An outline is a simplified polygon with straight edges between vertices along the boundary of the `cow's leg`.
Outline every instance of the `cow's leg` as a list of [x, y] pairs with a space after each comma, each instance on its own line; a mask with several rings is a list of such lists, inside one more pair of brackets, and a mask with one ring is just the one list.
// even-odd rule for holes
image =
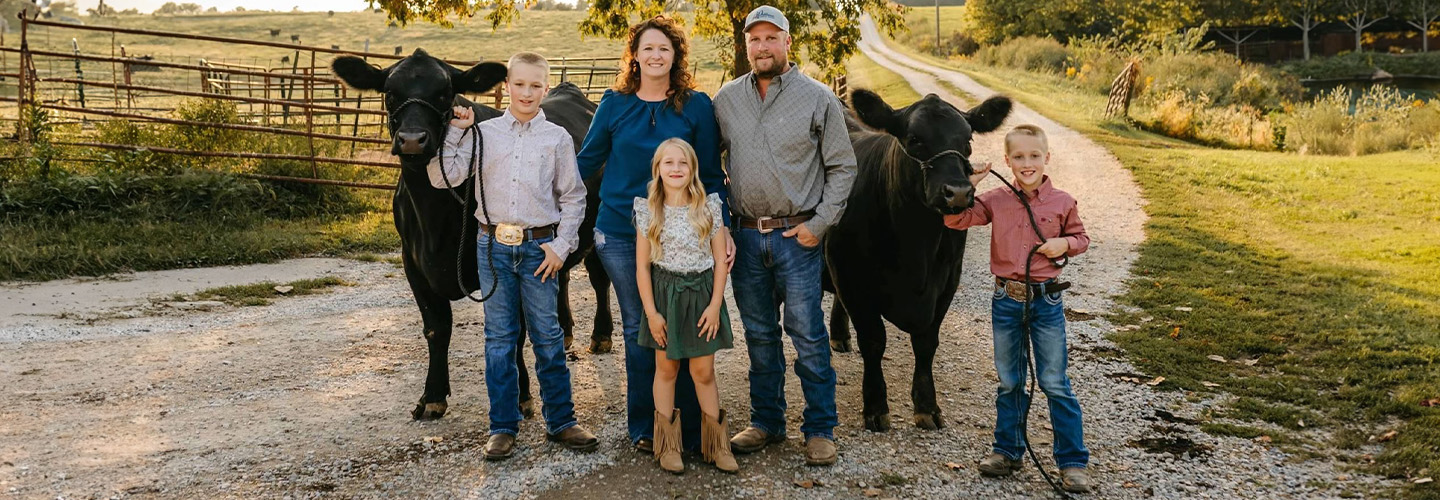
[[838, 295], [835, 295], [832, 307], [830, 323], [830, 344], [833, 351], [840, 353], [847, 353], [851, 351], [851, 344], [850, 323], [848, 314]]
[[557, 303], [557, 311], [560, 325], [563, 332], [563, 339], [564, 347], [568, 352], [573, 342], [574, 321], [569, 296], [569, 288], [570, 278], [568, 270], [563, 270], [558, 273], [559, 285], [559, 293]]
[[420, 276], [419, 269], [412, 269], [407, 265], [407, 277], [410, 282], [412, 291], [422, 316], [423, 328], [423, 336], [426, 340], [428, 352], [428, 365], [424, 391], [412, 413], [412, 418], [418, 420], [438, 419], [444, 415], [447, 409], [447, 398], [450, 393], [448, 370], [448, 348], [450, 343], [452, 328], [452, 313], [450, 301], [432, 292], [429, 287]]
[[519, 315], [520, 333], [515, 355], [518, 375], [517, 380], [519, 398], [518, 399], [520, 412], [525, 419], [533, 418], [535, 414], [535, 406], [530, 389], [530, 377], [525, 365], [524, 354], [525, 341], [529, 338], [524, 314]]
[[865, 429], [877, 432], [885, 432], [891, 428], [887, 390], [882, 365], [882, 361], [886, 347], [886, 331], [879, 313], [866, 307], [859, 311], [849, 311], [856, 330], [858, 345], [864, 364], [862, 392], [863, 396], [863, 413]]
[[941, 411], [936, 400], [933, 372], [934, 357], [939, 344], [938, 326], [941, 318], [937, 318], [935, 327], [910, 335], [915, 358], [914, 372], [911, 391], [912, 405], [914, 412], [914, 422], [917, 427], [928, 430], [936, 430], [944, 426]]
[[594, 322], [589, 352], [594, 354], [609, 353], [613, 349], [612, 339], [614, 327], [610, 306], [610, 295], [611, 281], [602, 264], [597, 252], [592, 252], [585, 257], [584, 263], [591, 285], [594, 290], [596, 307], [594, 318]]

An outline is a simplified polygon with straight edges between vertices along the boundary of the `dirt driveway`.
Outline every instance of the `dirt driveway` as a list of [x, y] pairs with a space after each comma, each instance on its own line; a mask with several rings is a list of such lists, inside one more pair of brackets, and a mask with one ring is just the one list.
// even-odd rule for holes
[[[311, 497], [514, 498], [714, 497], [757, 498], [1030, 498], [1051, 494], [1032, 468], [1005, 480], [980, 479], [973, 464], [988, 451], [994, 410], [988, 319], [987, 230], [972, 230], [963, 286], [945, 323], [936, 369], [938, 396], [949, 425], [938, 432], [909, 427], [909, 340], [892, 328], [887, 372], [896, 429], [882, 435], [862, 430], [858, 354], [837, 355], [840, 462], [829, 469], [802, 466], [798, 439], [742, 459], [739, 476], [726, 476], [701, 466], [680, 477], [659, 473], [647, 458], [631, 452], [624, 436], [623, 361], [620, 354], [570, 356], [578, 417], [603, 438], [599, 452], [578, 456], [545, 443], [537, 423], [524, 423], [517, 455], [506, 463], [485, 463], [480, 456], [487, 424], [479, 306], [458, 302], [449, 414], [439, 422], [413, 423], [408, 413], [421, 391], [426, 360], [418, 315], [399, 271], [392, 264], [330, 259], [305, 259], [260, 266], [144, 273], [100, 279], [0, 286], [0, 494], [16, 498], [298, 498]], [[1103, 336], [1116, 328], [1097, 315], [1111, 309], [1143, 233], [1139, 194], [1126, 171], [1100, 147], [1020, 106], [1012, 122], [1039, 122], [1052, 132], [1055, 182], [1076, 196], [1094, 241], [1092, 250], [1065, 272], [1079, 284], [1066, 300], [1071, 312], [1072, 376], [1083, 407], [1100, 498], [1311, 498], [1337, 495], [1325, 486], [1343, 474], [1352, 485], [1375, 480], [1337, 471], [1332, 462], [1296, 460], [1264, 444], [1205, 435], [1183, 419], [1198, 417], [1209, 402], [1187, 403], [1180, 394], [1156, 394], [1117, 375], [1135, 371]], [[219, 285], [291, 280], [335, 275], [351, 284], [323, 294], [284, 299], [268, 306], [195, 308], [163, 305], [164, 298]], [[744, 343], [717, 359], [723, 404], [736, 416], [732, 431], [743, 425], [748, 408]], [[937, 73], [876, 45], [867, 31], [866, 53], [928, 92]], [[1049, 425], [1043, 403], [1037, 405], [1029, 430], [1042, 456], [1048, 457]], [[803, 401], [793, 375], [786, 390], [794, 435]], [[999, 136], [978, 137], [976, 154], [999, 159]], [[586, 279], [575, 276], [577, 311], [594, 304]], [[580, 315], [577, 328], [588, 332], [590, 315]]]

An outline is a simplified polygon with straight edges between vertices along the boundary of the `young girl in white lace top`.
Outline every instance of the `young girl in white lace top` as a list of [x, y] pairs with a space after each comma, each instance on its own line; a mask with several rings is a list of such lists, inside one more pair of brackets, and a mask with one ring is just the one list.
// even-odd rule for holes
[[702, 413], [702, 417], [701, 449], [704, 459], [727, 473], [739, 470], [730, 449], [725, 414], [719, 407], [714, 371], [714, 352], [734, 345], [723, 294], [727, 277], [721, 205], [718, 195], [706, 195], [698, 175], [698, 161], [694, 150], [684, 139], [674, 138], [661, 142], [652, 160], [652, 179], [648, 187], [648, 198], [634, 198], [634, 209], [637, 234], [637, 282], [647, 321], [643, 322], [638, 344], [656, 350], [656, 367], [653, 389], [655, 408], [654, 453], [662, 469], [675, 473], [682, 473], [679, 409], [674, 409], [674, 389], [681, 359], [687, 359]]

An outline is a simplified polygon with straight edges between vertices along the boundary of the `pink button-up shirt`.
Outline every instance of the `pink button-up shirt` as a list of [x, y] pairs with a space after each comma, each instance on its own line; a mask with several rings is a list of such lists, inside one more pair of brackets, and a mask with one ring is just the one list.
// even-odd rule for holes
[[[1025, 261], [1031, 249], [1044, 242], [1038, 242], [1026, 211], [1019, 199], [1009, 188], [1000, 187], [981, 194], [972, 207], [958, 214], [944, 216], [944, 222], [947, 227], [958, 230], [993, 223], [990, 250], [991, 272], [999, 277], [1011, 280], [1025, 280]], [[1067, 193], [1053, 187], [1047, 175], [1034, 195], [1028, 199], [1042, 234], [1048, 238], [1065, 237], [1070, 246], [1065, 256], [1075, 256], [1087, 251], [1090, 241], [1078, 213], [1076, 200]], [[1060, 276], [1061, 270], [1042, 254], [1036, 252], [1031, 259], [1031, 282], [1041, 282]]]

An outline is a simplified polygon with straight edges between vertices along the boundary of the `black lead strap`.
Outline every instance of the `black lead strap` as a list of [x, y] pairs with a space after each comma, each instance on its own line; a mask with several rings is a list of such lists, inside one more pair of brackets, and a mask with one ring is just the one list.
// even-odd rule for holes
[[[461, 139], [467, 134], [471, 134], [472, 148], [470, 156], [470, 164], [477, 188], [481, 211], [486, 220], [491, 220], [486, 206], [481, 167], [477, 159], [483, 146], [483, 138], [479, 128], [479, 122], [475, 121], [462, 132]], [[475, 302], [484, 302], [490, 298], [498, 287], [498, 275], [495, 270], [492, 257], [486, 259], [492, 275], [492, 286], [490, 291], [477, 300], [473, 295], [474, 291], [466, 289], [463, 278], [463, 259], [466, 242], [462, 237], [456, 255], [456, 264], [457, 284], [466, 297]], [[444, 141], [442, 137], [440, 146], [437, 150], [437, 157], [441, 159], [440, 172], [449, 193], [460, 205], [462, 213], [462, 236], [468, 229], [468, 222], [473, 216], [467, 209], [473, 193], [468, 189], [463, 199], [454, 192], [455, 188], [450, 182], [444, 168], [443, 153]], [[427, 101], [417, 98], [409, 98], [389, 113], [393, 128], [396, 115], [411, 104], [419, 104], [435, 112], [441, 117], [442, 127], [448, 123], [452, 116], [451, 110], [442, 110]], [[493, 253], [494, 238], [488, 238], [487, 243], [487, 254]], [[461, 105], [460, 96], [456, 95], [453, 100], [454, 105]]]
[[[1024, 192], [1022, 192], [992, 169], [991, 173], [1016, 195], [1026, 210], [1033, 230], [1041, 242], [1031, 248], [1026, 258], [1024, 282], [1025, 286], [1025, 301], [1022, 307], [1022, 320], [1021, 324], [1027, 365], [1030, 371], [1030, 388], [1026, 400], [1021, 425], [1025, 447], [1034, 465], [1045, 480], [1060, 497], [1066, 499], [1072, 499], [1051, 477], [1041, 464], [1028, 439], [1028, 418], [1032, 406], [1038, 375], [1033, 358], [1031, 338], [1031, 323], [1034, 319], [1031, 314], [1032, 288], [1030, 284], [1031, 272], [1031, 265], [1034, 255], [1047, 239], [1039, 229], [1033, 209], [1028, 202]], [[1050, 259], [1052, 263], [1058, 267], [1064, 267], [1068, 262], [1068, 257], [1063, 257], [1059, 260]]]

